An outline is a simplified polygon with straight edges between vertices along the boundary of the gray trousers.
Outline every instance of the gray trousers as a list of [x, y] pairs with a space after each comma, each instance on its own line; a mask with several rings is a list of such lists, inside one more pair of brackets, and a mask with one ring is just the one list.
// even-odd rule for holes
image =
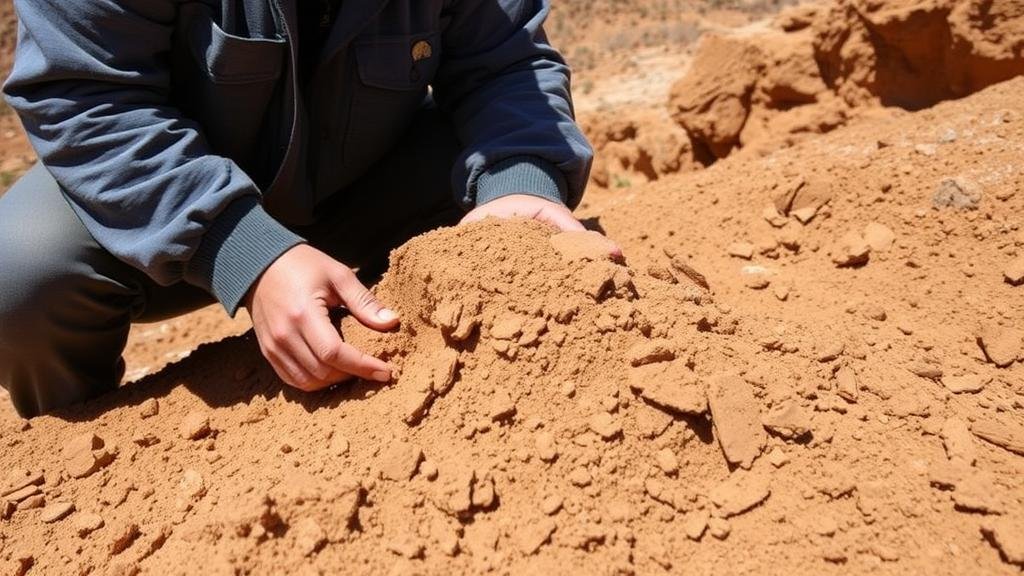
[[[0, 385], [7, 389], [18, 412], [27, 418], [91, 398], [117, 388], [125, 370], [122, 356], [131, 323], [160, 321], [214, 303], [212, 296], [186, 283], [161, 287], [143, 273], [115, 258], [95, 241], [69, 205], [60, 188], [45, 168], [37, 164], [0, 198]], [[414, 123], [405, 141], [354, 185], [330, 198], [319, 209], [315, 225], [294, 229], [312, 245], [360, 271], [365, 282], [384, 270], [388, 252], [411, 237], [435, 227], [457, 223], [463, 212], [455, 203], [449, 174], [460, 147], [450, 124], [434, 109], [425, 109]]]

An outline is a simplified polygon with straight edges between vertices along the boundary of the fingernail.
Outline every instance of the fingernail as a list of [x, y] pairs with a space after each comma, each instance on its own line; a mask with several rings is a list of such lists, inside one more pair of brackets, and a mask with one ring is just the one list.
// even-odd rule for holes
[[377, 313], [377, 318], [383, 322], [389, 322], [397, 318], [397, 314], [393, 311], [386, 308], [381, 308]]
[[390, 381], [391, 375], [389, 371], [375, 371], [371, 374], [372, 380], [383, 383]]

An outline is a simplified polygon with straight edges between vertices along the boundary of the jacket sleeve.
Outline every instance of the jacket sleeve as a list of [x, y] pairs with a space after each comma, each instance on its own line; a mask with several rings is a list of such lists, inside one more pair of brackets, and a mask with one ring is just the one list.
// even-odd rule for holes
[[453, 181], [460, 203], [468, 208], [511, 193], [526, 193], [562, 202], [572, 207], [578, 206], [588, 178], [593, 152], [574, 120], [570, 91], [570, 72], [560, 54], [550, 46], [542, 27], [550, 9], [550, 0], [453, 0], [444, 15], [450, 19], [443, 33], [441, 63], [434, 84], [434, 96], [440, 107], [451, 115], [465, 149], [453, 171]]
[[112, 254], [165, 286], [184, 280], [210, 291], [232, 314], [256, 278], [278, 256], [301, 240], [264, 212], [256, 184], [231, 160], [212, 153], [199, 127], [170, 103], [170, 72], [167, 60], [178, 2], [174, 0], [14, 0], [19, 22], [15, 65], [4, 87], [8, 103], [17, 111], [42, 162], [60, 184], [67, 199], [97, 242]]

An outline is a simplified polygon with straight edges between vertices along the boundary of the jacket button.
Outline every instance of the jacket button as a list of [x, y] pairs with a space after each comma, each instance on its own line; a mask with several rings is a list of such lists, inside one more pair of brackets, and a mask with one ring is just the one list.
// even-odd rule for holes
[[432, 57], [432, 48], [430, 43], [425, 40], [419, 40], [412, 47], [412, 58], [414, 62], [416, 62]]

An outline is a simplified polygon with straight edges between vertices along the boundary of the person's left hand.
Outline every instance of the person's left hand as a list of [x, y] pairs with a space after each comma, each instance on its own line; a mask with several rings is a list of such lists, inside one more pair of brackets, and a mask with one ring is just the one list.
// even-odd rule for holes
[[535, 196], [524, 194], [511, 194], [496, 199], [476, 207], [465, 215], [461, 221], [462, 224], [478, 221], [490, 216], [501, 218], [509, 218], [518, 217], [536, 220], [550, 224], [563, 231], [585, 231], [584, 227], [564, 205]]
[[[460, 224], [475, 222], [491, 216], [499, 218], [513, 218], [518, 217], [536, 220], [552, 225], [562, 231], [574, 231], [581, 232], [587, 230], [572, 214], [566, 206], [543, 198], [526, 194], [510, 194], [478, 206], [466, 214], [462, 219]], [[622, 252], [616, 245], [610, 254], [614, 258], [622, 258]]]

